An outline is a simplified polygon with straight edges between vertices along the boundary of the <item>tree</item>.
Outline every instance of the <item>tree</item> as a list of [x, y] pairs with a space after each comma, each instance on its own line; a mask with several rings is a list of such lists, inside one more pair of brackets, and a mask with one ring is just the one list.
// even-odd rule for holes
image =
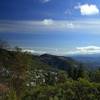
[[83, 78], [85, 73], [84, 70], [84, 68], [83, 64], [80, 64], [79, 68], [78, 69], [78, 73], [77, 78]]
[[100, 70], [96, 70], [98, 71], [95, 71], [94, 77], [94, 81], [98, 83], [100, 83]]
[[20, 100], [21, 94], [24, 92], [22, 92], [26, 78], [27, 78], [27, 71], [28, 71], [31, 64], [31, 59], [32, 61], [31, 56], [30, 54], [29, 56], [29, 54], [25, 52], [21, 52], [21, 51], [20, 47], [19, 50], [17, 47], [17, 49], [14, 53], [13, 58], [13, 62], [11, 66], [12, 75], [11, 78], [11, 85], [10, 86], [15, 89], [16, 93], [16, 94], [18, 98], [17, 100]]

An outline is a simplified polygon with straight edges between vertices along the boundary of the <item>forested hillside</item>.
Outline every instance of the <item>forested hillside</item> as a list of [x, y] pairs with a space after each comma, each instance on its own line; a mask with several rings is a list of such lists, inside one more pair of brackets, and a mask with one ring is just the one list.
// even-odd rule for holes
[[30, 53], [26, 52], [24, 52], [19, 48], [15, 48], [13, 51], [5, 49], [6, 48], [0, 48], [0, 100], [100, 100], [100, 69], [99, 69], [95, 71], [89, 71], [85, 70], [85, 66], [69, 57], [57, 56], [47, 54], [41, 55], [34, 55]]

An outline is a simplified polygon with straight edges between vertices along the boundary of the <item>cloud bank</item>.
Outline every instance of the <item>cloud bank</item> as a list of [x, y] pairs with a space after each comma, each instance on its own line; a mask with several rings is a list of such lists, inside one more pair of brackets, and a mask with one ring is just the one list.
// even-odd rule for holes
[[90, 4], [85, 4], [76, 6], [75, 5], [75, 9], [79, 9], [82, 16], [83, 15], [87, 15], [85, 16], [92, 15], [96, 15], [100, 13], [98, 12], [100, 12], [98, 7], [96, 5], [92, 4], [88, 5]]
[[84, 47], [76, 47], [74, 51], [71, 51], [67, 53], [69, 54], [95, 54], [100, 53], [100, 47], [96, 46], [88, 46]]
[[36, 21], [33, 20], [32, 22], [32, 20], [28, 21], [16, 21], [4, 20], [0, 20], [0, 32], [3, 33], [1, 32], [6, 33], [4, 32], [8, 33], [6, 32], [11, 33], [33, 33], [31, 34], [38, 33], [47, 33], [50, 32], [48, 33], [52, 32], [50, 33], [59, 32], [66, 32], [66, 33], [71, 31], [72, 32], [76, 33], [77, 34], [81, 32], [82, 32], [86, 33], [85, 32], [88, 34], [100, 34], [100, 20], [77, 20], [73, 21], [61, 20], [45, 19], [44, 20]]
[[22, 52], [28, 52], [34, 54], [41, 54], [39, 55], [44, 54], [47, 52], [39, 50], [27, 49], [22, 49]]
[[96, 53], [100, 53], [100, 47], [94, 46], [88, 46], [86, 47], [77, 47], [76, 49], [81, 53], [92, 54]]
[[48, 54], [61, 55], [61, 56], [64, 55], [74, 55], [83, 54], [81, 55], [88, 54], [100, 54], [100, 47], [99, 46], [95, 46], [91, 45], [92, 46], [78, 47], [77, 47], [73, 50], [69, 50], [71, 51], [64, 49], [59, 49], [55, 48], [57, 49], [53, 48], [44, 48], [30, 49], [23, 49], [23, 52], [29, 52], [33, 54], [39, 54], [39, 55], [47, 53]]

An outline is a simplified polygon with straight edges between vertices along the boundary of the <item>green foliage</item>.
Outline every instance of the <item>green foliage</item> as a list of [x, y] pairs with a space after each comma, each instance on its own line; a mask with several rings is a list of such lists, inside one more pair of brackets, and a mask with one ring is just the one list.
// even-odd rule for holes
[[[0, 64], [1, 68], [0, 69], [1, 71], [0, 80], [1, 78], [0, 83], [5, 84], [6, 88], [7, 86], [9, 90], [10, 91], [6, 93], [7, 94], [7, 99], [5, 100], [100, 100], [100, 70], [92, 71], [93, 72], [86, 71], [84, 70], [84, 66], [81, 64], [77, 64], [72, 60], [66, 61], [65, 58], [61, 57], [53, 56], [53, 58], [50, 54], [49, 59], [47, 55], [45, 59], [45, 63], [41, 56], [36, 56], [29, 54], [31, 53], [23, 52], [20, 48], [16, 48], [15, 51], [9, 51], [4, 49], [0, 49]], [[65, 66], [63, 67], [62, 66], [60, 67], [61, 69], [57, 69], [53, 68], [54, 67], [53, 64], [57, 64], [55, 66], [57, 67], [58, 64], [63, 65]], [[63, 68], [65, 67], [69, 67], [64, 69], [66, 70], [60, 70]], [[52, 59], [55, 61], [50, 61], [50, 59]], [[4, 93], [2, 93], [2, 94], [6, 94]], [[67, 64], [68, 62], [68, 66]]]
[[7, 96], [7, 100], [17, 100], [16, 93], [17, 92], [11, 89], [8, 93]]

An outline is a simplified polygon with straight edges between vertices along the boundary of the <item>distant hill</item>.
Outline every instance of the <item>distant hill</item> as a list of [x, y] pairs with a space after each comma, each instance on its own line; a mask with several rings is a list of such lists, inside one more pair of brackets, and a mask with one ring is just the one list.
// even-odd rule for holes
[[47, 54], [42, 55], [40, 56], [40, 60], [46, 64], [47, 64], [53, 68], [54, 68], [62, 70], [68, 70], [68, 68], [73, 66], [74, 67], [78, 66], [78, 62], [77, 62], [70, 57], [58, 56]]
[[[31, 67], [32, 69], [36, 68], [49, 69], [65, 70], [67, 70], [71, 67], [78, 67], [79, 63], [74, 60], [70, 57], [59, 56], [47, 54], [39, 55], [35, 55], [31, 54], [32, 58], [32, 63]], [[0, 53], [1, 59], [0, 57], [1, 61], [4, 57], [5, 58], [9, 60], [10, 58], [10, 61], [13, 61], [13, 56], [14, 56], [16, 52], [14, 51], [10, 51], [2, 49], [0, 49]]]
[[85, 64], [88, 68], [89, 69], [96, 69], [100, 68], [100, 54], [89, 54], [85, 55], [77, 55], [71, 56], [73, 59], [79, 62], [81, 62]]

